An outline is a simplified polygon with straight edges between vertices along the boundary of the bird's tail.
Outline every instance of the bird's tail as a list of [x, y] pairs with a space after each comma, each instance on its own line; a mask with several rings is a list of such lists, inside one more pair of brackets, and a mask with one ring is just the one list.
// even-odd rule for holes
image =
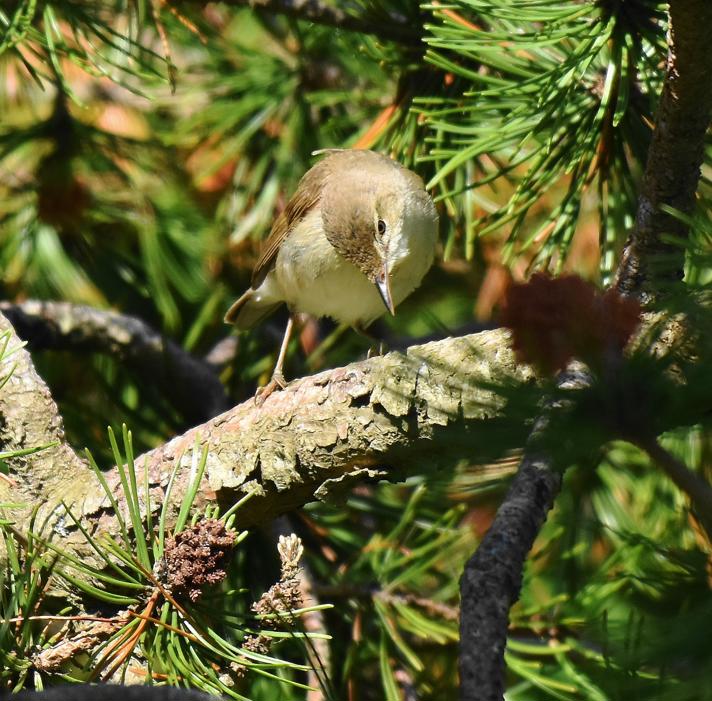
[[271, 314], [280, 306], [281, 302], [277, 301], [264, 299], [255, 288], [250, 288], [239, 298], [232, 304], [225, 315], [224, 319], [225, 323], [233, 324], [239, 329], [249, 329], [255, 326], [264, 319]]

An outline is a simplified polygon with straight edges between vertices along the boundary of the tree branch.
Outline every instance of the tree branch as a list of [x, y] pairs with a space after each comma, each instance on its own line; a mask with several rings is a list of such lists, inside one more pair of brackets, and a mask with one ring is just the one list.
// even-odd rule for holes
[[[490, 527], [478, 548], [466, 564], [460, 583], [461, 600], [460, 619], [460, 701], [501, 701], [504, 695], [505, 671], [504, 657], [511, 606], [518, 600], [521, 588], [524, 565], [531, 548], [561, 487], [561, 474], [553, 469], [550, 458], [533, 450], [538, 435], [545, 427], [550, 413], [559, 410], [558, 406], [550, 406], [537, 421], [529, 440], [529, 448], [523, 458], [518, 471]], [[590, 381], [582, 365], [574, 364], [558, 381], [559, 386], [566, 389], [582, 388]]]
[[341, 9], [338, 4], [330, 5], [318, 0], [225, 0], [226, 5], [244, 6], [319, 24], [335, 27], [342, 30], [374, 35], [382, 39], [410, 46], [420, 46], [422, 42], [422, 27], [408, 21], [407, 17], [399, 15], [391, 15], [386, 18], [371, 19], [350, 14]]
[[[66, 443], [61, 416], [47, 386], [35, 371], [30, 355], [25, 349], [19, 349], [0, 369], [0, 376], [4, 378], [14, 364], [14, 369], [8, 381], [0, 390], [0, 452], [24, 450], [44, 446], [51, 446], [36, 453], [7, 460], [13, 480], [12, 485], [0, 480], [0, 502], [13, 502], [25, 504], [26, 515], [34, 504], [42, 504], [49, 493], [71, 495], [77, 486], [77, 480], [80, 476], [87, 477], [87, 466]], [[9, 348], [19, 347], [22, 343], [5, 317], [0, 312], [0, 333], [10, 330]]]
[[[668, 66], [654, 133], [642, 184], [635, 226], [625, 246], [615, 285], [623, 293], [649, 300], [660, 284], [681, 279], [685, 252], [661, 240], [664, 234], [687, 237], [688, 225], [659, 210], [665, 204], [687, 214], [692, 213], [703, 154], [704, 140], [712, 111], [712, 52], [709, 47], [709, 29], [712, 24], [712, 4], [705, 0], [671, 0]], [[527, 454], [510, 489], [482, 543], [467, 565], [461, 581], [461, 641], [460, 664], [462, 701], [501, 701], [504, 691], [504, 657], [509, 611], [519, 594], [524, 563], [532, 544], [559, 489], [559, 476], [551, 472], [548, 457]], [[671, 464], [662, 460], [670, 475]]]
[[661, 468], [681, 491], [689, 497], [693, 510], [707, 534], [708, 538], [712, 539], [712, 487], [702, 477], [688, 469], [686, 465], [669, 452], [653, 437], [649, 436], [644, 438], [630, 439], [633, 443], [647, 453], [651, 460]]
[[687, 224], [660, 209], [664, 204], [688, 215], [692, 213], [704, 150], [704, 141], [712, 113], [712, 51], [710, 47], [710, 28], [712, 24], [712, 4], [707, 0], [671, 0], [669, 9], [670, 23], [667, 69], [654, 132], [641, 188], [635, 225], [623, 251], [615, 285], [623, 294], [639, 296], [646, 302], [666, 283], [674, 283], [682, 278], [684, 251], [679, 246], [661, 240], [666, 234], [685, 239], [690, 231]]
[[[401, 479], [412, 470], [414, 451], [420, 468], [435, 468], [472, 454], [473, 446], [489, 444], [503, 401], [491, 390], [482, 387], [501, 380], [530, 381], [532, 372], [517, 365], [505, 331], [497, 330], [411, 347], [406, 354], [392, 353], [295, 381], [283, 391], [273, 394], [259, 407], [251, 399], [136, 459], [135, 465], [147, 468], [151, 502], [156, 510], [165, 501], [167, 483], [178, 461], [180, 467], [171, 492], [171, 507], [176, 509], [190, 482], [192, 462], [207, 445], [209, 455], [198, 503], [217, 502], [227, 507], [246, 494], [253, 495], [238, 513], [239, 527], [262, 524], [305, 503], [349, 489], [354, 484], [367, 479]], [[64, 444], [64, 460], [43, 466], [44, 452], [9, 461], [13, 473], [24, 470], [22, 484], [33, 484], [34, 502], [43, 504], [43, 514], [52, 510], [63, 499], [91, 533], [116, 533], [117, 520], [109, 501], [83, 462]], [[21, 424], [27, 414], [58, 419], [55, 406], [19, 405], [13, 395], [4, 390], [0, 411], [7, 414], [4, 430], [11, 438], [10, 447], [24, 448], [64, 438], [60, 433], [26, 433]], [[93, 555], [79, 532], [70, 530], [64, 523], [63, 547], [93, 562]], [[29, 372], [51, 403], [48, 391], [32, 368], [25, 352], [26, 365], [18, 369], [17, 384]], [[123, 502], [117, 470], [104, 473], [122, 509]], [[18, 500], [9, 487], [8, 501]]]
[[137, 318], [115, 312], [64, 302], [27, 301], [19, 303], [0, 302], [0, 310], [14, 326], [17, 334], [27, 341], [31, 350], [74, 350], [93, 353], [105, 353], [118, 358], [143, 381], [151, 384], [183, 415], [189, 425], [204, 421], [227, 409], [232, 404], [215, 371], [205, 362], [193, 356]]
[[509, 610], [519, 597], [522, 581], [524, 564], [535, 539], [560, 489], [561, 475], [551, 471], [547, 458], [527, 455], [523, 459], [518, 472], [485, 537], [466, 565], [460, 583], [461, 600], [460, 619], [460, 701], [501, 701], [504, 693], [505, 671], [504, 657], [509, 621]]
[[[178, 500], [186, 488], [193, 458], [207, 445], [209, 452], [201, 499], [229, 505], [248, 493], [253, 495], [237, 515], [240, 527], [262, 524], [305, 503], [347, 490], [354, 484], [369, 479], [401, 479], [412, 470], [412, 455], [417, 451], [419, 465], [436, 469], [472, 452], [472, 445], [487, 444], [487, 434], [496, 427], [502, 400], [481, 385], [506, 378], [524, 380], [533, 377], [530, 371], [517, 365], [504, 330], [498, 330], [411, 347], [406, 354], [392, 353], [295, 381], [257, 407], [252, 399], [136, 459], [136, 465], [147, 465], [154, 504], [163, 502], [166, 483], [178, 460], [184, 468], [174, 482], [173, 492]], [[89, 527], [110, 530], [116, 526], [106, 499], [88, 498], [80, 507]], [[109, 482], [118, 490], [118, 475], [109, 475]]]

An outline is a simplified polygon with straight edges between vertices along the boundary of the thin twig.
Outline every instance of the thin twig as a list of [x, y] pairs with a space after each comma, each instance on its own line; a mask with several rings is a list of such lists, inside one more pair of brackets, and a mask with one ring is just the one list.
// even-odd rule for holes
[[648, 455], [689, 498], [696, 516], [710, 538], [712, 538], [712, 487], [701, 477], [687, 468], [685, 464], [669, 452], [654, 437], [632, 440], [640, 448], [645, 451]]
[[[307, 683], [312, 689], [307, 692], [306, 701], [320, 701], [325, 698], [323, 690], [330, 683], [331, 669], [331, 651], [328, 639], [316, 637], [311, 639], [305, 639], [306, 654], [310, 667], [307, 673]], [[298, 573], [299, 589], [304, 607], [316, 607], [320, 603], [317, 596], [312, 572], [306, 563], [302, 562]], [[302, 615], [300, 619], [306, 633], [323, 634], [327, 631], [323, 610], [317, 608]], [[271, 530], [273, 539], [277, 542], [280, 536], [287, 537], [295, 532], [294, 526], [289, 516], [281, 516], [273, 521]]]

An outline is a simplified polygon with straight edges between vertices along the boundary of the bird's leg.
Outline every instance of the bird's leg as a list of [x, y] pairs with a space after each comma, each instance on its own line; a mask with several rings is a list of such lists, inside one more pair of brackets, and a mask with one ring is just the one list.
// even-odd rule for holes
[[290, 315], [287, 324], [277, 360], [273, 373], [272, 380], [276, 382], [282, 389], [287, 385], [283, 374], [283, 365], [286, 358], [286, 355], [294, 324], [294, 316]]
[[258, 404], [262, 404], [275, 390], [285, 388], [287, 383], [284, 377], [283, 370], [283, 366], [285, 359], [294, 324], [294, 317], [290, 315], [286, 328], [275, 367], [270, 381], [265, 386], [258, 388], [255, 399]]

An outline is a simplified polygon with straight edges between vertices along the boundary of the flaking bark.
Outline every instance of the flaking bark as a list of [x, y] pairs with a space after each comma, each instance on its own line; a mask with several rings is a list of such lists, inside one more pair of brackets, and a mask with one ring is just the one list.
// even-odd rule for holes
[[[489, 445], [488, 433], [496, 427], [502, 400], [487, 384], [507, 379], [534, 380], [530, 370], [517, 365], [505, 330], [497, 330], [410, 347], [406, 353], [391, 353], [296, 381], [258, 406], [251, 399], [136, 459], [137, 470], [147, 469], [152, 509], [157, 510], [164, 501], [168, 482], [178, 462], [180, 466], [170, 498], [175, 509], [192, 479], [192, 469], [206, 444], [209, 450], [206, 471], [198, 496], [199, 502], [217, 502], [227, 508], [247, 493], [253, 495], [236, 516], [239, 527], [264, 523], [307, 502], [340, 494], [366, 479], [400, 480], [415, 470], [433, 469], [477, 452], [477, 445]], [[62, 522], [62, 546], [89, 560], [94, 558], [83, 537], [56, 509], [60, 501], [65, 501], [90, 533], [117, 533], [117, 518], [89, 468], [64, 442], [60, 418], [43, 381], [35, 374], [29, 355], [24, 351], [12, 383], [0, 392], [4, 420], [2, 449], [34, 447], [55, 440], [61, 445], [41, 453], [9, 461], [14, 485], [1, 485], [3, 499], [42, 505], [42, 517], [55, 511]], [[105, 474], [121, 508], [126, 509], [116, 469]], [[41, 416], [41, 427], [31, 432], [25, 431], [23, 422]], [[27, 383], [32, 387], [20, 404], [14, 389]], [[18, 514], [18, 528], [22, 530], [22, 517]]]
[[638, 296], [646, 303], [658, 293], [683, 277], [684, 248], [668, 239], [674, 236], [683, 241], [688, 237], [689, 224], [660, 207], [669, 206], [687, 216], [693, 212], [704, 149], [704, 142], [712, 113], [712, 52], [709, 45], [712, 32], [712, 3], [708, 0], [671, 0], [669, 9], [670, 21], [667, 70], [639, 198], [635, 226], [624, 248], [615, 285], [624, 294]]
[[[273, 394], [260, 407], [250, 400], [137, 459], [137, 466], [147, 461], [153, 500], [160, 504], [169, 478], [178, 460], [182, 467], [175, 488], [179, 496], [187, 486], [190, 469], [206, 444], [209, 452], [200, 498], [229, 506], [248, 493], [253, 495], [239, 512], [236, 521], [243, 527], [266, 522], [311, 500], [329, 498], [366, 479], [400, 480], [415, 468], [413, 457], [417, 453], [417, 470], [432, 469], [469, 455], [478, 443], [486, 444], [487, 431], [496, 423], [502, 400], [482, 384], [509, 377], [524, 380], [532, 377], [531, 371], [516, 365], [505, 331], [498, 330], [411, 347], [406, 354], [392, 353], [293, 382], [283, 391]], [[100, 530], [112, 528], [113, 518], [106, 499], [84, 501], [82, 509], [85, 519], [95, 520]], [[112, 476], [109, 482], [118, 488], [118, 477]]]
[[[22, 343], [5, 317], [0, 313], [0, 334], [8, 330], [12, 333], [7, 349], [20, 348], [0, 364], [0, 380], [12, 373], [0, 391], [0, 452], [23, 450], [47, 446], [43, 451], [7, 460], [10, 467], [10, 481], [0, 480], [0, 503], [13, 503], [24, 504], [25, 518], [34, 505], [47, 504], [51, 494], [61, 498], [71, 496], [77, 486], [77, 482], [89, 472], [86, 465], [65, 441], [63, 422], [48, 387], [36, 372], [29, 353], [21, 347]], [[17, 515], [21, 523], [23, 518], [18, 511]]]

